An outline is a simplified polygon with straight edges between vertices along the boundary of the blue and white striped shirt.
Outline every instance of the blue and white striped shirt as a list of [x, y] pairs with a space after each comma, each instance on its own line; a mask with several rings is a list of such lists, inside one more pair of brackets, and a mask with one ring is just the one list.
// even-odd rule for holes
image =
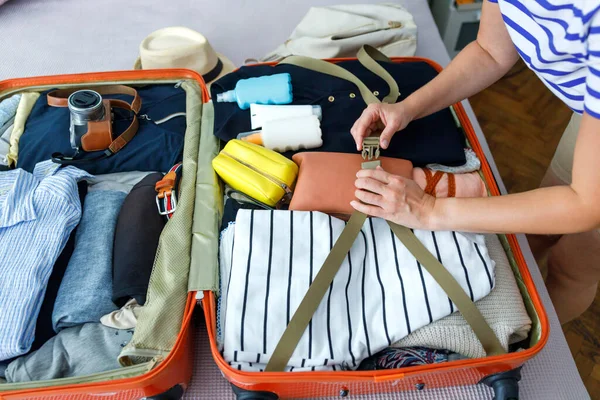
[[589, 114], [600, 119], [600, 2], [596, 0], [487, 0], [499, 5], [505, 24], [518, 52], [527, 65], [538, 75], [548, 88], [577, 113], [582, 114], [584, 110]]
[[91, 175], [74, 167], [61, 168], [49, 160], [36, 165], [33, 174], [18, 169], [0, 173], [0, 361], [12, 358], [27, 353], [33, 341], [37, 317], [45, 294], [46, 286], [56, 260], [66, 243], [71, 232], [79, 222], [81, 215], [81, 208], [77, 187], [77, 180]]

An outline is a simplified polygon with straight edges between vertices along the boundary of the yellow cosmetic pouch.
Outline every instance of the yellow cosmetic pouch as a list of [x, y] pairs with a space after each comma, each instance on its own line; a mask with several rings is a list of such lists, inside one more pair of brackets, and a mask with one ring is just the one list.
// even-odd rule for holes
[[298, 173], [298, 166], [292, 161], [278, 153], [255, 144], [234, 139], [227, 143], [223, 150], [212, 160], [212, 166], [221, 179], [232, 188], [271, 207], [275, 207], [290, 202], [292, 192]]

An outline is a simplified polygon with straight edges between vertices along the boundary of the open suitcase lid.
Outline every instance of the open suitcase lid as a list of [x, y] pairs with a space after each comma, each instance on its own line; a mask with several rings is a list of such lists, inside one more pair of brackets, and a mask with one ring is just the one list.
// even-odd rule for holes
[[[211, 123], [208, 130], [202, 128], [205, 139], [200, 146], [200, 125], [205, 119], [201, 118], [204, 104], [209, 100], [209, 95], [201, 76], [194, 71], [182, 69], [158, 70], [122, 71], [37, 77], [0, 81], [0, 100], [23, 90], [41, 91], [53, 88], [91, 87], [101, 85], [121, 84], [130, 85], [163, 84], [179, 84], [185, 88], [192, 88], [192, 96], [188, 90], [187, 105], [188, 120], [185, 146], [194, 151], [183, 152], [188, 156], [187, 164], [200, 171], [198, 183], [203, 194], [198, 198], [203, 198], [204, 192], [208, 193], [203, 201], [210, 213], [199, 211], [198, 216], [207, 215], [209, 228], [198, 234], [192, 234], [191, 221], [188, 222], [185, 241], [191, 243], [193, 237], [211, 236], [210, 240], [199, 240], [199, 244], [191, 247], [199, 247], [195, 254], [201, 254], [198, 262], [190, 263], [191, 254], [187, 254], [186, 274], [181, 277], [181, 283], [177, 288], [181, 301], [174, 305], [179, 312], [161, 312], [161, 316], [154, 314], [147, 316], [149, 320], [157, 320], [156, 324], [168, 325], [168, 328], [162, 329], [162, 339], [157, 338], [161, 343], [150, 343], [145, 336], [127, 346], [130, 351], [127, 357], [138, 357], [138, 365], [132, 366], [128, 361], [123, 364], [131, 366], [114, 371], [109, 371], [91, 376], [56, 379], [49, 381], [32, 382], [2, 385], [1, 396], [9, 391], [28, 391], [87, 384], [92, 382], [128, 379], [137, 380], [150, 371], [154, 374], [158, 373], [166, 363], [167, 359], [173, 356], [173, 348], [180, 346], [188, 327], [195, 302], [186, 290], [188, 282], [187, 269], [192, 265], [199, 267], [209, 260], [213, 268], [202, 268], [209, 271], [216, 270], [217, 256], [216, 251], [218, 240], [218, 215], [213, 211], [223, 203], [217, 199], [219, 189], [215, 189], [216, 176], [211, 177], [213, 173], [210, 165], [212, 154], [218, 152], [218, 141], [212, 134], [212, 105], [207, 107], [206, 119]], [[191, 182], [192, 194], [190, 215], [195, 212], [196, 205], [194, 188], [195, 174], [189, 174]], [[189, 274], [196, 279], [209, 282], [211, 277], [205, 278], [199, 273]], [[161, 309], [163, 301], [154, 301], [154, 310]], [[203, 250], [212, 246], [215, 248], [211, 256]], [[155, 327], [151, 323], [146, 330], [152, 335]], [[177, 319], [174, 323], [165, 324], [166, 319], [170, 320]], [[196, 283], [189, 287], [199, 287], [198, 281], [189, 280]], [[209, 184], [213, 191], [205, 190]], [[209, 198], [213, 199], [214, 203], [209, 203]]]

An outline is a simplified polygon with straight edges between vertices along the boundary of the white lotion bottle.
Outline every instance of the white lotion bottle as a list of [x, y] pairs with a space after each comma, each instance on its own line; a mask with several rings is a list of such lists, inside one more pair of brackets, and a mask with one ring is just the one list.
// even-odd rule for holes
[[295, 151], [301, 149], [311, 149], [321, 147], [323, 143], [320, 122], [316, 115], [309, 115], [298, 117], [265, 121], [264, 125], [261, 131], [256, 131], [246, 132], [238, 135], [238, 139], [254, 143], [275, 151], [282, 153], [288, 151]]
[[266, 121], [314, 115], [320, 120], [322, 119], [322, 113], [321, 106], [317, 105], [274, 105], [250, 104], [251, 126], [252, 129], [263, 127]]

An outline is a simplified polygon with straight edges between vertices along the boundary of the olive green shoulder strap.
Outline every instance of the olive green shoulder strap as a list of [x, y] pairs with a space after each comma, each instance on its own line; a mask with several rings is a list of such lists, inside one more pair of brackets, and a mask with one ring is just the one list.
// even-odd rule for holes
[[[340, 78], [351, 82], [357, 86], [364, 101], [368, 104], [380, 102], [379, 100], [363, 82], [353, 74], [345, 69], [333, 63], [318, 59], [302, 56], [289, 56], [279, 63], [299, 66], [308, 69]], [[382, 101], [386, 103], [395, 103], [399, 96], [399, 88], [395, 79], [376, 61], [385, 62], [390, 62], [392, 61], [376, 49], [370, 46], [366, 45], [359, 50], [357, 57], [360, 63], [366, 68], [384, 80], [388, 85], [390, 89], [389, 93]]]

